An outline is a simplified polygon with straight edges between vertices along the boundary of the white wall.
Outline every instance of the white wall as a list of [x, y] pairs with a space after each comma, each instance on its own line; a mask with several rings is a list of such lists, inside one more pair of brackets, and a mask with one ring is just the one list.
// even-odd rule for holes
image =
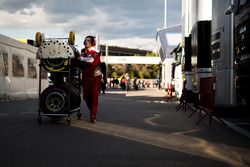
[[[8, 65], [7, 69], [8, 73], [7, 77], [3, 72], [1, 67], [0, 70], [0, 100], [2, 101], [19, 99], [34, 98], [38, 97], [38, 92], [39, 84], [38, 80], [39, 74], [38, 64], [39, 65], [38, 59], [35, 65], [37, 76], [33, 78], [28, 77], [28, 58], [30, 58], [36, 60], [36, 56], [37, 48], [27, 44], [22, 43], [14, 39], [5, 36], [0, 34], [0, 66], [4, 66], [3, 57], [3, 53], [7, 53], [8, 59]], [[13, 55], [19, 56], [22, 57], [21, 62], [23, 66], [24, 70], [24, 76], [16, 77], [18, 76], [13, 76]], [[42, 89], [43, 89], [48, 86], [46, 85], [48, 84], [47, 80], [42, 79]]]

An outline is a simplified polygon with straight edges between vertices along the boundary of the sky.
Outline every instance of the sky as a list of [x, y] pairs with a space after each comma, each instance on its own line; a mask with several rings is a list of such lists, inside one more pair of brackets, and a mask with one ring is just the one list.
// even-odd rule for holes
[[[0, 34], [8, 36], [17, 39], [35, 39], [36, 32], [44, 33], [45, 38], [67, 38], [70, 31], [74, 31], [75, 33], [77, 49], [81, 49], [83, 46], [82, 42], [87, 35], [99, 36], [99, 43], [108, 45], [150, 50], [155, 50], [155, 40], [157, 29], [163, 28], [164, 24], [164, 0], [0, 0]], [[181, 0], [168, 0], [167, 15], [167, 26], [173, 26], [181, 23]]]

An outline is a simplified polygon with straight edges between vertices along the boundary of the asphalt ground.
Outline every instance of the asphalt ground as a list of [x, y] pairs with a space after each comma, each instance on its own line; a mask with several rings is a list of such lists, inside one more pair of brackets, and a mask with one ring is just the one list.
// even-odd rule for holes
[[184, 110], [174, 111], [179, 102], [167, 102], [164, 100], [165, 92], [154, 89], [148, 89], [126, 92], [119, 89], [108, 89], [106, 94], [100, 94], [99, 101], [99, 108], [96, 124], [89, 123], [89, 116], [86, 105], [83, 101], [81, 105], [82, 118], [78, 120], [76, 114], [71, 114], [71, 125], [68, 126], [65, 119], [58, 121], [47, 117], [43, 117], [41, 126], [36, 121], [38, 108], [37, 99], [32, 99], [20, 101], [4, 102], [0, 102], [0, 167], [22, 166], [26, 167], [77, 166], [140, 166], [146, 167], [149, 166], [188, 166], [192, 167], [199, 166], [219, 167], [228, 166], [250, 166], [250, 141], [248, 137], [213, 119], [212, 126], [209, 125], [208, 119], [204, 119], [200, 124], [196, 125], [195, 123], [199, 117], [197, 113], [189, 119], [190, 111], [184, 112]]

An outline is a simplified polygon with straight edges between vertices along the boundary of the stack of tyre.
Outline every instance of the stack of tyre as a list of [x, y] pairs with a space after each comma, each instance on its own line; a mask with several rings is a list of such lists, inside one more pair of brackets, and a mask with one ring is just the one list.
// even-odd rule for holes
[[[40, 32], [36, 32], [36, 44], [39, 48], [38, 51], [38, 55], [43, 55], [43, 58], [40, 57], [40, 62], [41, 66], [53, 76], [53, 84], [48, 86], [40, 95], [40, 108], [44, 114], [46, 114], [49, 116], [60, 116], [60, 114], [67, 114], [71, 111], [76, 109], [80, 107], [81, 100], [80, 95], [79, 87], [77, 87], [73, 84], [64, 78], [70, 77], [68, 71], [75, 71], [70, 59], [64, 55], [69, 55], [73, 58], [77, 55], [72, 55], [70, 54], [75, 54], [74, 51], [72, 53], [72, 47], [74, 47], [75, 36], [72, 30], [69, 34], [68, 43], [57, 40], [47, 40], [47, 42]], [[62, 49], [58, 51], [57, 47], [61, 47]], [[47, 49], [46, 54], [43, 50]], [[71, 76], [76, 74], [69, 73]], [[73, 78], [70, 79], [73, 80]], [[55, 56], [57, 57], [52, 57]]]

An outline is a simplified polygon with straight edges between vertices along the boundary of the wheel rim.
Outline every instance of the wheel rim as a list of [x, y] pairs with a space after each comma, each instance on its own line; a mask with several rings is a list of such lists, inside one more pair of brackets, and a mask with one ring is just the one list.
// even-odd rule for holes
[[57, 59], [46, 59], [42, 60], [42, 64], [44, 67], [46, 69], [53, 72], [56, 72], [64, 70], [68, 65], [69, 64], [67, 59], [63, 59], [59, 58]]
[[41, 46], [42, 39], [41, 34], [40, 32], [37, 32], [35, 37], [36, 41], [38, 47]]
[[74, 45], [75, 43], [75, 33], [72, 31], [70, 31], [69, 36], [69, 43], [70, 45]]
[[63, 95], [57, 92], [53, 92], [47, 96], [46, 99], [45, 104], [49, 111], [50, 110], [52, 112], [56, 112], [60, 111], [64, 108], [65, 104], [65, 99]]
[[64, 61], [66, 60], [62, 59], [47, 59], [45, 60], [49, 66], [54, 67], [59, 67], [64, 65], [65, 64]]

